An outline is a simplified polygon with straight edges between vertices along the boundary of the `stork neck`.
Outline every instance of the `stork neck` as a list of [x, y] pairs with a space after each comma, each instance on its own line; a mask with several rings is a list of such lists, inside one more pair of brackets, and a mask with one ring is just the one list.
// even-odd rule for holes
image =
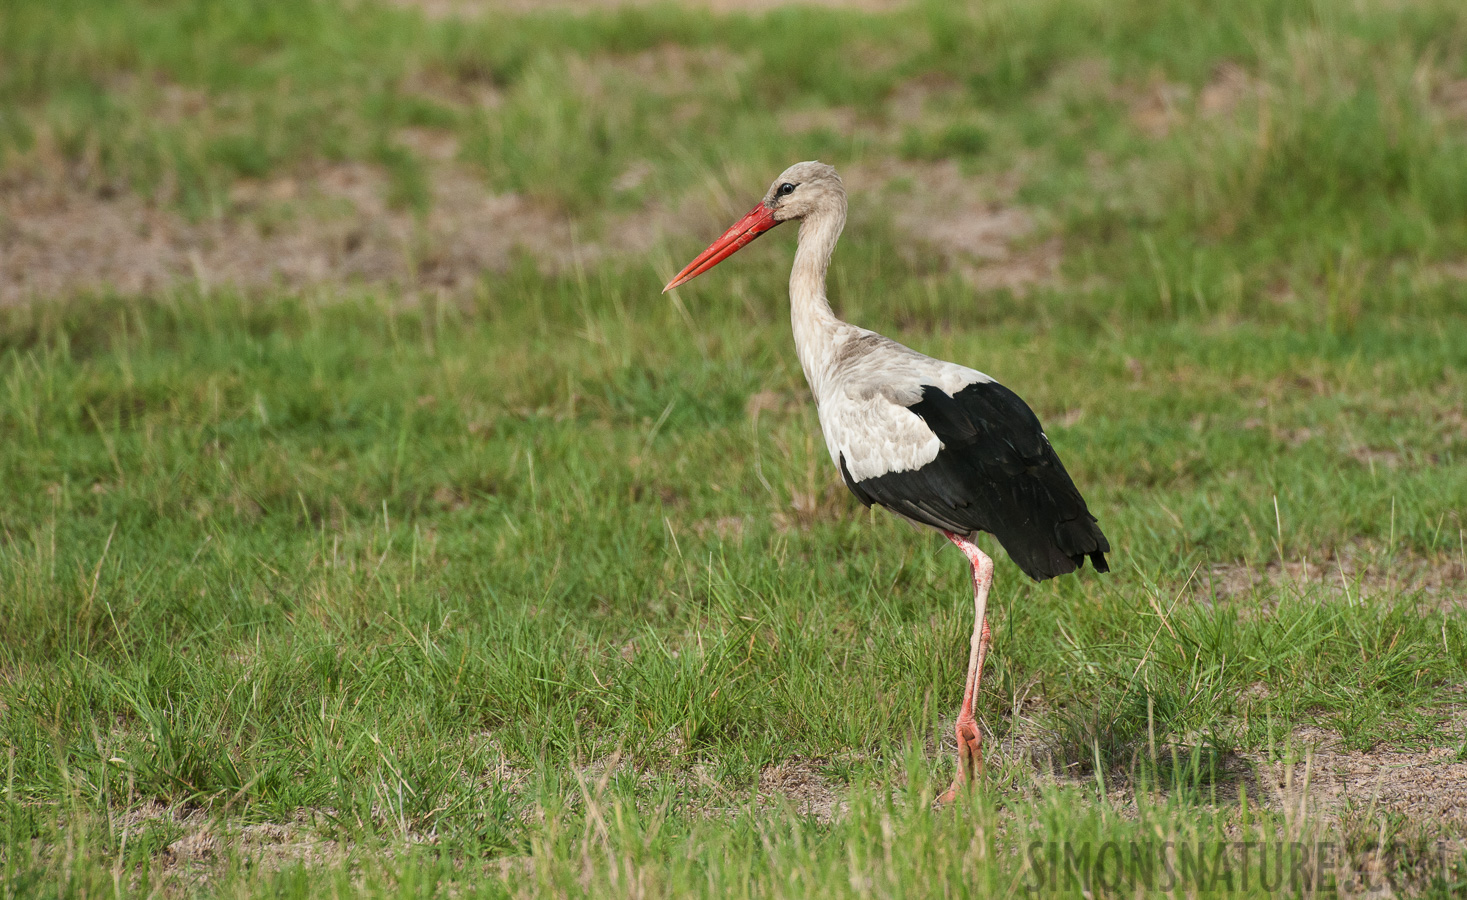
[[840, 322], [831, 309], [826, 295], [826, 277], [831, 257], [845, 222], [846, 212], [844, 202], [838, 207], [813, 214], [803, 220], [799, 231], [798, 246], [790, 278], [792, 327], [798, 356], [809, 384], [818, 393], [818, 383], [824, 371], [823, 349], [830, 347], [832, 335]]

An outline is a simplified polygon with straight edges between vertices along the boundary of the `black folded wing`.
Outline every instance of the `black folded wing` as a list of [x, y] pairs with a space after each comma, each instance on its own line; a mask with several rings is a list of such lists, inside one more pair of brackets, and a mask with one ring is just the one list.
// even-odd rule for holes
[[952, 397], [936, 386], [924, 386], [921, 399], [908, 408], [931, 428], [943, 445], [935, 459], [916, 470], [888, 473], [855, 482], [841, 457], [841, 477], [865, 505], [878, 504], [913, 520], [962, 535], [981, 530], [993, 534], [1026, 575], [1040, 581], [1076, 570], [1088, 556], [1097, 572], [1109, 571], [1104, 554], [1111, 548], [1030, 408], [1016, 394], [994, 381], [971, 384]]

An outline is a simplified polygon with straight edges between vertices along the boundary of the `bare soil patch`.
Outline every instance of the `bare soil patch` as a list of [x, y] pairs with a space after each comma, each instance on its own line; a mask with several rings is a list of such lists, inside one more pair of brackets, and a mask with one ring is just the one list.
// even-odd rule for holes
[[[1227, 753], [1213, 760], [1207, 803], [1216, 807], [1235, 806], [1246, 794], [1249, 805], [1262, 806], [1281, 815], [1291, 840], [1328, 840], [1341, 842], [1351, 867], [1399, 879], [1395, 866], [1403, 862], [1417, 867], [1433, 865], [1440, 851], [1451, 857], [1467, 849], [1467, 759], [1452, 745], [1419, 750], [1382, 747], [1349, 751], [1340, 735], [1318, 727], [1302, 726], [1294, 728], [1285, 748]], [[985, 754], [993, 771], [1015, 766], [1015, 781], [1022, 791], [1035, 782], [1058, 782], [1094, 788], [1094, 774], [1076, 776], [1054, 766], [1055, 735], [1028, 715], [1015, 717], [1011, 728], [1000, 736], [985, 729]], [[1135, 814], [1138, 788], [1125, 771], [1114, 770], [1106, 773], [1107, 797], [1122, 815]], [[1467, 716], [1455, 713], [1457, 741], [1467, 732]], [[951, 741], [928, 752], [952, 753]], [[1416, 874], [1427, 879], [1438, 873], [1433, 869]], [[1187, 761], [1191, 752], [1182, 747], [1179, 758]]]
[[126, 834], [135, 836], [149, 828], [164, 824], [181, 833], [154, 857], [166, 892], [170, 884], [179, 886], [204, 883], [231, 858], [266, 871], [275, 871], [297, 864], [312, 866], [339, 866], [345, 862], [348, 852], [337, 841], [318, 837], [313, 824], [320, 813], [312, 810], [298, 810], [292, 822], [236, 825], [221, 822], [201, 808], [167, 806], [154, 799], [119, 816], [118, 825]]
[[[495, 232], [471, 237], [446, 231], [447, 221], [462, 218], [462, 199], [439, 184], [437, 192], [451, 205], [420, 225], [410, 213], [390, 209], [383, 199], [386, 179], [374, 168], [359, 164], [340, 164], [260, 182], [242, 182], [231, 191], [232, 210], [220, 217], [193, 223], [175, 211], [121, 190], [98, 191], [68, 180], [47, 182], [32, 178], [12, 179], [0, 189], [0, 249], [6, 263], [0, 273], [0, 303], [112, 289], [127, 295], [160, 290], [178, 282], [194, 282], [204, 289], [227, 285], [246, 290], [273, 286], [296, 288], [326, 283], [391, 282], [402, 285], [471, 281], [477, 267], [504, 266], [514, 245]], [[517, 218], [527, 227], [542, 232], [555, 223], [511, 197], [487, 197], [481, 190], [482, 216]]]
[[573, 56], [568, 59], [572, 77], [582, 94], [593, 99], [613, 99], [612, 95], [628, 82], [663, 96], [689, 94], [701, 80], [710, 76], [735, 77], [753, 65], [751, 60], [721, 47], [688, 47], [677, 43], [664, 45], [632, 54], [599, 54], [588, 57]]
[[[759, 773], [755, 799], [761, 805], [787, 804], [800, 814], [814, 816], [819, 822], [829, 822], [845, 808], [837, 783], [824, 774], [825, 760], [796, 756], [764, 767]], [[614, 753], [577, 769], [575, 773], [582, 789], [571, 803], [600, 803], [612, 776], [630, 774], [644, 784], [650, 783], [657, 774], [630, 757]], [[710, 811], [733, 808], [721, 805], [727, 802], [736, 804], [743, 791], [730, 789], [716, 780], [711, 773], [714, 767], [706, 760], [684, 768], [673, 764], [677, 780], [691, 790], [712, 791], [704, 797], [712, 804]], [[488, 774], [488, 779], [518, 795], [531, 779], [531, 772], [501, 763], [498, 770]], [[681, 735], [674, 730], [662, 740], [660, 749], [676, 757], [686, 752]], [[620, 653], [624, 659], [634, 659], [639, 650], [634, 639], [621, 648]]]
[[745, 404], [746, 417], [755, 422], [765, 413], [783, 417], [797, 413], [808, 405], [809, 399], [807, 395], [793, 391], [762, 390], [749, 396]]
[[462, 73], [450, 73], [435, 65], [411, 71], [405, 78], [400, 90], [410, 96], [416, 96], [464, 112], [495, 110], [502, 106], [505, 98], [503, 90], [487, 74], [475, 76]]
[[[230, 186], [224, 203], [197, 221], [179, 213], [169, 184], [148, 197], [106, 180], [84, 161], [69, 161], [43, 133], [29, 157], [14, 160], [0, 176], [0, 304], [105, 291], [135, 296], [187, 283], [206, 290], [227, 287], [246, 292], [368, 286], [404, 291], [469, 292], [486, 271], [503, 271], [520, 254], [553, 272], [617, 255], [644, 256], [667, 234], [715, 233], [727, 215], [746, 209], [748, 194], [770, 174], [731, 165], [673, 201], [651, 200], [639, 210], [571, 217], [551, 206], [514, 193], [497, 193], [460, 160], [459, 139], [446, 129], [410, 126], [392, 135], [426, 169], [427, 195], [423, 213], [389, 202], [393, 188], [387, 171], [367, 163], [309, 163], [259, 179], [242, 179]], [[1062, 247], [1055, 239], [1040, 240], [1036, 215], [1012, 202], [1019, 178], [965, 175], [955, 163], [884, 159], [845, 166], [849, 189], [888, 203], [908, 254], [929, 251], [979, 289], [1021, 290], [1057, 279]], [[572, 75], [586, 96], [611, 98], [629, 80], [672, 96], [672, 114], [678, 115], [677, 93], [711, 73], [733, 71], [743, 62], [727, 52], [667, 46], [636, 54], [572, 61]], [[928, 100], [956, 88], [944, 80], [927, 78], [902, 86], [873, 121], [848, 108], [788, 113], [784, 124], [792, 133], [822, 127], [846, 133], [866, 128], [892, 139], [905, 126], [929, 120]], [[496, 87], [427, 68], [407, 77], [406, 91], [460, 109], [493, 109], [504, 102]], [[167, 121], [208, 120], [209, 98], [197, 91], [133, 79], [117, 90], [150, 95], [149, 106]], [[634, 159], [611, 182], [618, 195], [636, 191], [657, 174], [650, 162]]]
[[1041, 229], [1034, 213], [1012, 202], [1020, 183], [1017, 172], [997, 179], [965, 175], [955, 161], [919, 162], [886, 159], [849, 166], [843, 179], [853, 192], [868, 193], [883, 199], [893, 211], [893, 221], [909, 247], [935, 251], [943, 262], [979, 290], [1005, 289], [1020, 293], [1034, 285], [1058, 282], [1062, 245], [1056, 237], [1034, 242]]
[[[654, 5], [659, 0], [391, 0], [397, 6], [414, 9], [433, 19], [478, 17], [489, 14], [521, 14], [547, 10], [583, 13], [607, 11], [622, 8]], [[719, 14], [761, 12], [791, 4], [872, 12], [886, 12], [903, 6], [907, 0], [682, 0], [682, 6], [705, 9]]]
[[764, 799], [777, 797], [791, 804], [798, 813], [810, 816], [822, 823], [828, 823], [845, 808], [830, 780], [821, 773], [821, 760], [793, 757], [776, 764], [765, 767], [760, 773], [758, 791]]
[[940, 106], [943, 99], [961, 104], [965, 89], [960, 82], [947, 76], [928, 74], [906, 80], [895, 87], [878, 112], [869, 113], [850, 106], [817, 106], [786, 110], [778, 115], [781, 126], [792, 135], [824, 130], [848, 137], [860, 135], [891, 141], [900, 138], [905, 128], [919, 126], [939, 126], [949, 121], [947, 109], [930, 110], [929, 106]]
[[1457, 79], [1448, 81], [1440, 85], [1434, 93], [1434, 100], [1447, 117], [1459, 122], [1467, 122], [1467, 79]]
[[1402, 553], [1393, 554], [1373, 553], [1362, 547], [1348, 547], [1316, 558], [1279, 563], [1276, 559], [1258, 568], [1240, 562], [1220, 563], [1197, 574], [1194, 590], [1201, 595], [1223, 600], [1251, 595], [1260, 591], [1291, 592], [1299, 596], [1356, 603], [1387, 603], [1415, 595], [1440, 608], [1458, 608], [1467, 603], [1467, 566], [1460, 560], [1448, 558], [1428, 558]]
[[847, 106], [823, 106], [785, 110], [778, 115], [780, 127], [788, 134], [793, 136], [826, 130], [849, 138], [860, 130], [876, 126], [854, 108]]
[[[842, 166], [842, 177], [848, 192], [877, 199], [891, 210], [892, 219], [909, 255], [923, 249], [936, 253], [945, 265], [980, 290], [1008, 290], [1019, 293], [1037, 284], [1058, 283], [1062, 246], [1057, 238], [1042, 238], [1044, 230], [1035, 212], [1014, 202], [1023, 173], [1014, 170], [997, 176], [965, 173], [957, 160], [926, 161], [882, 155]], [[896, 87], [878, 114], [866, 115], [849, 106], [788, 111], [781, 118], [781, 124], [792, 136], [824, 129], [850, 138], [860, 134], [889, 143], [899, 142], [908, 130], [939, 127], [948, 121], [943, 98], [963, 92], [962, 86], [948, 77], [934, 75], [911, 79]], [[1088, 76], [1079, 79], [1088, 85], [1094, 81]]]
[[518, 253], [528, 254], [553, 271], [619, 253], [646, 253], [671, 222], [662, 207], [611, 219], [600, 230], [578, 223], [519, 195], [491, 193], [477, 177], [451, 162], [457, 148], [451, 136], [424, 128], [401, 132], [398, 139], [431, 164], [431, 205], [424, 215], [389, 205], [387, 176], [376, 167], [360, 163], [322, 164], [261, 181], [242, 181], [231, 188], [229, 208], [216, 217], [193, 222], [175, 210], [112, 185], [97, 186], [77, 177], [51, 177], [31, 169], [0, 179], [0, 304], [110, 289], [128, 295], [162, 290], [179, 283], [193, 283], [206, 290], [228, 286], [245, 291], [352, 285], [384, 285], [405, 290], [470, 290], [484, 271], [504, 270]]
[[[460, 157], [459, 139], [446, 128], [399, 128], [392, 138], [425, 168], [427, 196], [421, 212], [389, 201], [394, 189], [388, 171], [372, 164], [311, 162], [258, 179], [242, 179], [229, 186], [225, 201], [197, 221], [176, 209], [176, 186], [164, 183], [149, 197], [100, 175], [94, 161], [69, 159], [44, 129], [29, 154], [12, 160], [0, 175], [0, 304], [104, 291], [141, 295], [183, 284], [245, 291], [372, 286], [404, 291], [472, 291], [485, 271], [503, 271], [521, 254], [554, 272], [616, 255], [643, 256], [667, 233], [714, 230], [722, 217], [699, 195], [677, 209], [657, 199], [638, 209], [571, 217], [558, 208], [519, 194], [495, 192]], [[670, 45], [636, 54], [570, 60], [571, 75], [587, 98], [612, 100], [629, 81], [673, 96], [713, 72], [728, 73], [743, 63], [727, 51]], [[460, 110], [494, 110], [505, 101], [496, 85], [428, 67], [406, 76], [405, 92]], [[207, 124], [214, 114], [206, 93], [162, 82], [124, 76], [113, 89], [134, 96], [160, 121]], [[656, 174], [650, 162], [633, 160], [611, 183], [618, 195], [634, 191]]]
[[1446, 748], [1416, 751], [1382, 748], [1365, 751], [1345, 750], [1338, 734], [1305, 725], [1294, 730], [1295, 744], [1304, 749], [1297, 761], [1288, 763], [1257, 760], [1266, 776], [1260, 783], [1267, 801], [1279, 808], [1306, 809], [1334, 824], [1351, 815], [1373, 818], [1382, 813], [1397, 813], [1440, 834], [1459, 839], [1467, 836], [1467, 762], [1460, 759], [1457, 750]]
[[1235, 63], [1225, 62], [1217, 66], [1207, 83], [1198, 91], [1187, 85], [1158, 80], [1139, 87], [1115, 87], [1112, 94], [1128, 104], [1131, 123], [1152, 138], [1163, 138], [1193, 117], [1220, 118], [1232, 115], [1247, 99], [1265, 94], [1267, 84]]

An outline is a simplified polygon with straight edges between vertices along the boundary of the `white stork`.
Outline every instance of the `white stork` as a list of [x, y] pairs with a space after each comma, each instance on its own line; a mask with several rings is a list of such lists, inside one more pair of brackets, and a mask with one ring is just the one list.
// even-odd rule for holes
[[1106, 572], [1109, 544], [1049, 442], [1034, 412], [1013, 392], [979, 371], [925, 356], [879, 334], [839, 320], [826, 298], [825, 273], [847, 216], [847, 195], [834, 167], [813, 161], [792, 165], [774, 181], [762, 201], [687, 266], [663, 290], [672, 290], [706, 271], [784, 220], [802, 221], [790, 282], [793, 332], [799, 359], [816, 401], [820, 423], [832, 459], [847, 486], [867, 507], [875, 503], [921, 526], [936, 529], [966, 554], [973, 571], [975, 621], [964, 693], [956, 724], [958, 771], [952, 786], [938, 800], [949, 803], [981, 767], [981, 734], [973, 712], [990, 638], [986, 610], [994, 563], [974, 542], [978, 532], [992, 533], [1022, 570], [1037, 582], [1077, 570], [1088, 557], [1097, 572]]

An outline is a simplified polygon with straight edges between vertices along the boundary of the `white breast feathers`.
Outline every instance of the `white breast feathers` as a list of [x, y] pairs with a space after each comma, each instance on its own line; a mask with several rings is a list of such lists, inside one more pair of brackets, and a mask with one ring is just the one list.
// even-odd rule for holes
[[814, 388], [822, 428], [833, 462], [839, 467], [842, 457], [850, 478], [859, 481], [888, 473], [915, 470], [935, 459], [942, 446], [937, 436], [910, 407], [920, 400], [925, 386], [936, 386], [952, 396], [969, 384], [993, 380], [976, 370], [928, 357], [873, 332], [848, 326], [849, 331], [833, 344]]

